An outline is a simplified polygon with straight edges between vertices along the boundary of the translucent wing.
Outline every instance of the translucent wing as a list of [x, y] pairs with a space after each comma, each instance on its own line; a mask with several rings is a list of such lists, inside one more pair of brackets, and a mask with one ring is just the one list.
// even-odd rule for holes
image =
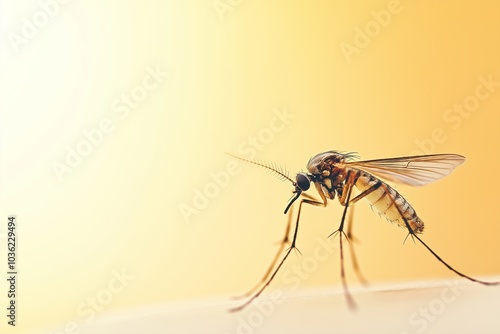
[[422, 186], [442, 178], [450, 174], [454, 169], [465, 161], [465, 157], [453, 154], [438, 154], [434, 155], [427, 155], [382, 159], [363, 161], [346, 162], [346, 166], [354, 167], [365, 171], [383, 179], [394, 182], [415, 186]]

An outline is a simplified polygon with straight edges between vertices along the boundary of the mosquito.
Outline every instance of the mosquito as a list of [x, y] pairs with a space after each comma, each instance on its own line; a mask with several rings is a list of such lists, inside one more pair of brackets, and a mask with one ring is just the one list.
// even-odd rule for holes
[[[340, 274], [345, 297], [349, 307], [355, 309], [356, 305], [348, 290], [344, 267], [343, 236], [348, 241], [352, 240], [352, 213], [348, 221], [347, 231], [344, 231], [348, 209], [364, 197], [379, 214], [408, 231], [408, 235], [420, 242], [437, 260], [454, 273], [471, 281], [485, 285], [496, 285], [500, 282], [488, 282], [476, 279], [457, 270], [446, 262], [418, 236], [424, 231], [424, 224], [408, 201], [384, 180], [391, 182], [413, 186], [423, 186], [449, 175], [454, 169], [465, 161], [465, 157], [454, 154], [439, 154], [401, 157], [360, 161], [355, 153], [344, 153], [334, 150], [314, 155], [307, 164], [307, 172], [297, 173], [294, 181], [285, 171], [273, 164], [249, 160], [228, 153], [230, 156], [261, 167], [292, 183], [293, 193], [285, 208], [284, 213], [289, 215], [286, 230], [277, 253], [264, 275], [257, 285], [244, 295], [247, 301], [229, 311], [238, 311], [246, 307], [260, 295], [272, 281], [292, 251], [297, 249], [296, 244], [301, 212], [303, 204], [321, 207], [326, 207], [329, 200], [334, 200], [337, 195], [340, 204], [344, 207], [339, 228], [329, 236], [339, 235], [340, 248]], [[292, 216], [291, 206], [300, 198], [291, 243], [289, 234], [291, 230]], [[360, 272], [351, 242], [349, 242], [353, 267], [361, 282], [365, 281]], [[306, 193], [310, 188], [312, 183], [320, 196], [319, 200]], [[281, 255], [290, 242], [289, 247], [279, 261]]]

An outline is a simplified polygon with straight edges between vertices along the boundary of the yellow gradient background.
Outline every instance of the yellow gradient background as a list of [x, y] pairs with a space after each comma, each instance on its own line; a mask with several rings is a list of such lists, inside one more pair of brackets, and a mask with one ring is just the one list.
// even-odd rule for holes
[[[255, 151], [258, 159], [275, 162], [293, 174], [304, 170], [310, 156], [333, 149], [358, 152], [363, 159], [404, 156], [426, 148], [427, 153], [455, 153], [467, 156], [467, 162], [445, 179], [422, 188], [395, 186], [411, 203], [427, 226], [422, 238], [453, 266], [471, 276], [490, 278], [500, 273], [500, 229], [498, 210], [500, 131], [500, 88], [499, 84], [465, 117], [446, 112], [455, 105], [473, 100], [481, 77], [500, 83], [500, 8], [497, 1], [434, 2], [401, 0], [385, 26], [374, 20], [377, 13], [391, 6], [389, 1], [311, 1], [220, 1], [228, 11], [219, 12], [212, 1], [150, 1], [139, 3], [128, 1], [73, 1], [59, 5], [57, 13], [16, 51], [8, 37], [21, 32], [24, 22], [42, 9], [37, 1], [5, 3], [3, 10], [1, 81], [1, 233], [5, 235], [7, 216], [14, 213], [18, 220], [18, 332], [41, 331], [73, 321], [80, 325], [89, 320], [77, 308], [106, 289], [115, 272], [124, 271], [134, 278], [95, 315], [152, 304], [242, 294], [260, 279], [275, 251], [287, 223], [283, 211], [293, 187], [253, 166], [239, 163], [240, 173], [232, 176], [204, 207], [186, 218], [181, 213], [213, 181], [211, 175], [225, 170], [232, 159], [223, 152], [238, 154], [269, 127], [277, 110], [292, 115], [285, 125]], [[405, 231], [384, 221], [362, 200], [356, 207], [354, 227], [357, 253], [364, 275], [373, 283], [456, 278], [420, 245], [407, 240]], [[298, 246], [304, 256], [312, 256], [318, 241], [337, 229], [342, 211], [336, 200], [326, 208], [303, 207]], [[54, 162], [64, 163], [68, 152], [87, 139], [83, 133], [97, 128], [107, 118], [115, 125], [79, 164], [59, 180], [54, 170]], [[112, 105], [141, 84], [151, 68], [168, 73], [124, 118]], [[300, 287], [340, 284], [338, 250], [300, 283]], [[283, 270], [301, 264], [301, 257], [293, 254]], [[0, 305], [7, 305], [5, 280], [0, 285]], [[364, 45], [356, 35], [367, 28], [373, 29]], [[352, 285], [358, 284], [347, 257], [347, 276]], [[285, 290], [291, 287], [278, 276], [272, 286]], [[347, 58], [341, 48], [347, 44], [358, 50]], [[2, 238], [1, 267], [5, 268], [6, 250]], [[15, 332], [3, 319], [0, 332]], [[440, 139], [430, 142], [435, 131]]]

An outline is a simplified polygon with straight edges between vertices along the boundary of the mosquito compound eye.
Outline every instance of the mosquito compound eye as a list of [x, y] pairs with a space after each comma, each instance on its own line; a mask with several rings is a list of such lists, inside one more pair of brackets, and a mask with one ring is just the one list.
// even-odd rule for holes
[[302, 191], [306, 191], [309, 189], [310, 185], [310, 180], [308, 176], [304, 173], [299, 173], [298, 175], [297, 173], [296, 180], [297, 185]]

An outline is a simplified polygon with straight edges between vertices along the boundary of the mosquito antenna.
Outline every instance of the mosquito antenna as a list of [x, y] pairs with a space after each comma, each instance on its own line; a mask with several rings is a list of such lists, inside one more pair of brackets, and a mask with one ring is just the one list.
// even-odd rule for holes
[[271, 163], [263, 163], [242, 158], [227, 152], [225, 153], [234, 158], [262, 167], [275, 174], [281, 179], [290, 181], [291, 183], [295, 185], [295, 181], [290, 178], [286, 173], [286, 170], [284, 170], [278, 167]]

